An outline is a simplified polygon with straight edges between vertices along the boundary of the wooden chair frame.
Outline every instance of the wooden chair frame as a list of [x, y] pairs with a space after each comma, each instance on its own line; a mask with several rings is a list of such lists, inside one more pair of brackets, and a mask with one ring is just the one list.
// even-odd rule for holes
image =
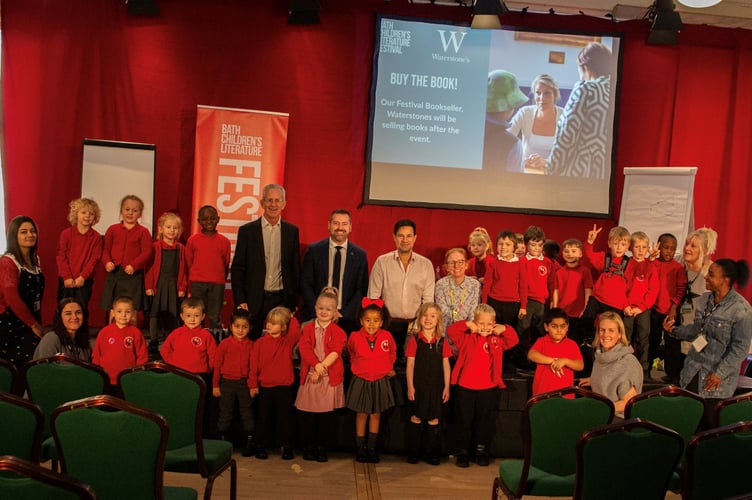
[[[34, 416], [35, 420], [35, 429], [31, 452], [31, 462], [36, 463], [40, 463], [41, 453], [41, 446], [43, 429], [44, 417], [42, 410], [38, 405], [26, 399], [11, 394], [0, 392], [0, 401], [20, 407], [26, 410]], [[6, 421], [1, 425], [7, 425]]]
[[51, 471], [51, 470], [20, 458], [6, 455], [7, 456], [0, 456], [0, 470], [10, 471], [16, 474], [48, 485], [68, 492], [77, 496], [82, 500], [96, 500], [96, 496], [92, 488], [87, 484], [73, 477]]
[[[720, 420], [723, 409], [730, 406], [743, 402], [752, 401], [752, 391], [747, 393], [738, 395], [724, 400], [717, 403], [713, 410], [712, 422], [714, 427], [720, 427], [721, 425]], [[752, 421], [752, 418], [749, 419]]]

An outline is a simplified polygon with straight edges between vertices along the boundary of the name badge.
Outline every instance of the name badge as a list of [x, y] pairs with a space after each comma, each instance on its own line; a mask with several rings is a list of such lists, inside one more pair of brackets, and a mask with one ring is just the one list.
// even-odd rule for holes
[[697, 352], [701, 352], [708, 344], [708, 342], [705, 335], [701, 334], [692, 342], [692, 346], [694, 347]]

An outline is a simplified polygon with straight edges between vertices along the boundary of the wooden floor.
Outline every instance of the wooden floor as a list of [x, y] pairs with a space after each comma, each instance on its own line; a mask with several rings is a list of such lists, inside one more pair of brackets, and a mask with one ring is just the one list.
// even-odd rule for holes
[[[490, 499], [493, 480], [498, 470], [498, 459], [488, 467], [480, 467], [474, 464], [466, 469], [457, 468], [452, 459], [445, 459], [439, 467], [422, 463], [414, 465], [407, 464], [402, 456], [382, 455], [380, 464], [363, 464], [355, 462], [351, 454], [337, 453], [331, 454], [329, 462], [323, 463], [303, 461], [299, 455], [290, 461], [283, 461], [278, 454], [270, 456], [268, 460], [241, 457], [239, 453], [234, 453], [238, 466], [238, 500], [285, 498], [283, 499], [341, 499], [364, 500], [418, 499], [429, 500], [456, 499]], [[199, 499], [203, 496], [204, 482], [197, 476], [165, 472], [165, 485], [193, 486], [199, 493]], [[229, 498], [229, 471], [216, 480], [212, 497], [217, 500]], [[669, 492], [665, 500], [679, 500], [680, 496]], [[524, 500], [543, 499], [544, 497], [526, 496]]]

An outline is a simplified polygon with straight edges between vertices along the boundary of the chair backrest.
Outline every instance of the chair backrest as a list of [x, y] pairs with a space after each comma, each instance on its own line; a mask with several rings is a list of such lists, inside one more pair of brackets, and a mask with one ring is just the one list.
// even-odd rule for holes
[[90, 486], [72, 477], [56, 473], [46, 468], [20, 458], [11, 456], [0, 456], [0, 471], [8, 471], [14, 475], [0, 475], [0, 498], [18, 500], [95, 500], [96, 496]]
[[[550, 473], [561, 475], [574, 474], [576, 465], [575, 456], [576, 443], [583, 432], [609, 423], [614, 415], [614, 407], [612, 402], [606, 398], [587, 390], [572, 387], [537, 395], [530, 399], [526, 405], [525, 446], [526, 463]], [[567, 395], [575, 395], [573, 399], [566, 398]]]
[[752, 392], [739, 395], [719, 402], [714, 408], [713, 421], [715, 427], [723, 426], [742, 421], [752, 422]]
[[10, 455], [37, 463], [40, 458], [40, 452], [43, 423], [43, 414], [41, 408], [34, 403], [14, 395], [0, 392], [0, 455]]
[[705, 500], [724, 499], [743, 496], [747, 499], [752, 492], [752, 483], [750, 476], [749, 457], [752, 457], [752, 422], [740, 422], [699, 433], [690, 440], [687, 447], [682, 489], [682, 499], [687, 500]]
[[16, 393], [17, 389], [18, 370], [15, 366], [4, 358], [0, 358], [0, 392], [11, 393]]
[[165, 417], [170, 426], [170, 434], [166, 449], [171, 450], [194, 444], [198, 445], [197, 453], [203, 457], [201, 429], [206, 388], [204, 382], [199, 376], [162, 362], [153, 362], [121, 371], [118, 381], [126, 400], [156, 412]]
[[109, 379], [105, 371], [101, 367], [61, 354], [30, 361], [22, 368], [22, 376], [30, 399], [41, 407], [45, 417], [44, 424], [43, 437], [48, 437], [50, 433], [49, 423], [52, 412], [63, 403], [88, 397], [103, 394]]
[[683, 440], [677, 432], [651, 422], [638, 419], [631, 419], [623, 422], [602, 427], [584, 433], [577, 445], [577, 465], [574, 500], [600, 500], [606, 498], [613, 500], [664, 500], [671, 476], [683, 452]]
[[62, 405], [53, 412], [51, 426], [60, 458], [62, 471], [89, 483], [100, 498], [112, 499], [163, 498], [162, 483], [165, 451], [168, 433], [167, 423], [163, 417], [153, 412], [111, 396], [96, 396]]
[[628, 401], [625, 407], [625, 419], [637, 418], [655, 423], [675, 431], [682, 437], [685, 445], [696, 432], [703, 415], [704, 405], [702, 398], [691, 392], [675, 386], [669, 386], [636, 395]]

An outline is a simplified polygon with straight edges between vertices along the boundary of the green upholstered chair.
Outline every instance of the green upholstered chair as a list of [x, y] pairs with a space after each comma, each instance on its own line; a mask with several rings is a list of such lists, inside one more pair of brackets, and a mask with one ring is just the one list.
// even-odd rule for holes
[[713, 417], [714, 426], [717, 427], [728, 425], [737, 422], [752, 422], [752, 392], [748, 392], [719, 402], [715, 407]]
[[0, 498], [18, 500], [95, 500], [96, 496], [90, 486], [72, 477], [54, 472], [37, 464], [12, 456], [0, 456], [0, 470], [5, 473], [0, 475]]
[[682, 487], [682, 500], [717, 500], [733, 498], [752, 498], [749, 459], [752, 455], [752, 422], [738, 422], [733, 424], [698, 433], [690, 441], [687, 447]]
[[169, 432], [166, 420], [154, 412], [137, 406], [115, 397], [101, 395], [63, 404], [54, 411], [51, 418], [51, 427], [59, 452], [62, 472], [78, 478], [90, 484], [100, 499], [156, 499], [195, 500], [198, 494], [193, 488], [163, 486], [163, 467], [166, 445]]
[[0, 392], [0, 455], [11, 455], [26, 460], [38, 463], [40, 458], [42, 430], [43, 426], [43, 414], [41, 408], [34, 403], [27, 400], [11, 394]]
[[534, 396], [527, 402], [524, 413], [524, 434], [525, 450], [523, 459], [505, 459], [499, 463], [499, 475], [494, 481], [492, 495], [502, 494], [508, 498], [518, 499], [524, 495], [547, 496], [572, 496], [575, 486], [576, 452], [577, 441], [584, 432], [609, 423], [614, 415], [614, 404], [604, 397], [587, 390], [571, 387]]
[[[675, 386], [671, 385], [666, 387], [639, 394], [628, 401], [625, 407], [625, 419], [637, 418], [650, 421], [675, 431], [683, 438], [684, 448], [697, 430], [703, 415], [704, 407], [703, 399], [696, 394]], [[679, 491], [681, 487], [681, 473], [684, 461], [682, 457], [679, 462], [670, 482], [669, 488], [673, 491]]]
[[675, 431], [651, 422], [639, 419], [631, 419], [619, 423], [605, 426], [584, 433], [577, 444], [577, 463], [574, 500], [634, 500], [664, 500], [671, 477], [682, 454], [684, 445], [682, 437]]
[[30, 361], [22, 369], [22, 379], [25, 385], [29, 398], [40, 406], [44, 415], [44, 424], [42, 436], [41, 461], [53, 460], [53, 469], [56, 469], [57, 453], [50, 429], [50, 416], [57, 407], [66, 402], [103, 394], [109, 380], [106, 371], [99, 366], [60, 354], [53, 356]]
[[230, 469], [230, 499], [235, 500], [237, 493], [237, 463], [232, 457], [233, 449], [231, 443], [222, 440], [202, 439], [202, 422], [206, 387], [204, 382], [199, 376], [162, 362], [152, 362], [122, 371], [118, 381], [126, 400], [157, 412], [165, 417], [170, 427], [170, 436], [168, 441], [165, 462], [165, 471], [198, 474], [207, 480], [204, 495], [205, 500], [210, 500], [215, 479], [225, 470]]
[[18, 371], [15, 365], [0, 357], [0, 392], [18, 394]]

